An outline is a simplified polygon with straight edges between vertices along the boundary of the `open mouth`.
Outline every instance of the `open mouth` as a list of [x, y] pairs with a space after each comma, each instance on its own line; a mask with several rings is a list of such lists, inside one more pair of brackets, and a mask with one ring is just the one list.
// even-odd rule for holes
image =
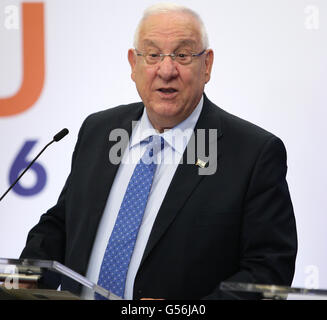
[[157, 90], [161, 92], [161, 93], [168, 94], [176, 93], [177, 91], [176, 89], [172, 88], [161, 88]]

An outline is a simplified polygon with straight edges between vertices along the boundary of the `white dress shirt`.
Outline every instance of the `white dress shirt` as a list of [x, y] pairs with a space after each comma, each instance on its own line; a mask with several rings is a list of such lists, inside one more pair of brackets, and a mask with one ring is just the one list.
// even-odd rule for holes
[[[128, 300], [133, 300], [133, 289], [135, 277], [137, 272], [155, 220], [164, 198], [187, 145], [190, 139], [203, 107], [203, 96], [199, 104], [190, 116], [181, 123], [172, 129], [166, 131], [159, 135], [165, 139], [165, 147], [162, 153], [161, 162], [157, 166], [152, 186], [143, 218], [132, 255], [127, 275], [124, 298]], [[123, 156], [121, 164], [119, 168], [111, 189], [103, 215], [100, 221], [88, 266], [86, 277], [92, 282], [97, 283], [104, 254], [118, 214], [126, 190], [136, 165], [145, 151], [147, 145], [140, 143], [152, 135], [157, 134], [149, 120], [145, 111], [133, 130], [130, 142]], [[91, 293], [84, 290], [83, 294], [86, 299], [93, 299]]]

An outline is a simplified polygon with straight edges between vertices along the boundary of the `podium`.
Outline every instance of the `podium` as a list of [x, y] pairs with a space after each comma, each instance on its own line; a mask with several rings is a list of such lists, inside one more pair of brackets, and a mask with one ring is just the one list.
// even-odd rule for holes
[[235, 299], [246, 299], [247, 295], [261, 295], [262, 299], [271, 300], [327, 300], [327, 290], [316, 289], [296, 288], [285, 286], [270, 285], [260, 284], [247, 283], [227, 282], [221, 282], [220, 289], [228, 294]]
[[[0, 300], [94, 300], [96, 294], [108, 300], [123, 300], [123, 299], [92, 282], [83, 276], [56, 261], [25, 259], [10, 259], [0, 258]], [[73, 293], [68, 290], [62, 289], [57, 284], [64, 279], [68, 280], [73, 284], [80, 289], [78, 293]]]

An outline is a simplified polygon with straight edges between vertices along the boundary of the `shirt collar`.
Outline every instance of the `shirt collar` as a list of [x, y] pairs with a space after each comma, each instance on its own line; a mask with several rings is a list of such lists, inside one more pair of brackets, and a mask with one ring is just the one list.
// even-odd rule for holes
[[165, 139], [165, 143], [169, 144], [173, 149], [181, 154], [183, 154], [192, 134], [201, 113], [203, 106], [203, 102], [204, 100], [202, 95], [200, 102], [189, 117], [179, 124], [173, 128], [165, 131], [160, 134], [154, 129], [149, 119], [145, 107], [143, 114], [141, 118], [138, 122], [133, 132], [130, 145], [130, 149], [144, 141], [148, 140], [149, 137], [153, 135], [158, 135]]

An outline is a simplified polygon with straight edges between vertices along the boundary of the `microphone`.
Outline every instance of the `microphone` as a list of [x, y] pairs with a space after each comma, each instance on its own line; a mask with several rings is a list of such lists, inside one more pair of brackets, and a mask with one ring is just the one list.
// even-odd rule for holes
[[52, 141], [47, 144], [41, 151], [32, 161], [26, 168], [19, 176], [16, 180], [9, 188], [0, 198], [0, 202], [1, 201], [17, 183], [22, 177], [29, 169], [35, 162], [40, 156], [52, 143], [57, 142], [58, 142], [64, 138], [69, 132], [70, 131], [66, 128], [59, 132], [54, 136]]
[[58, 142], [66, 136], [69, 132], [70, 131], [66, 128], [62, 130], [53, 137], [53, 141], [51, 143], [54, 141], [57, 142]]

